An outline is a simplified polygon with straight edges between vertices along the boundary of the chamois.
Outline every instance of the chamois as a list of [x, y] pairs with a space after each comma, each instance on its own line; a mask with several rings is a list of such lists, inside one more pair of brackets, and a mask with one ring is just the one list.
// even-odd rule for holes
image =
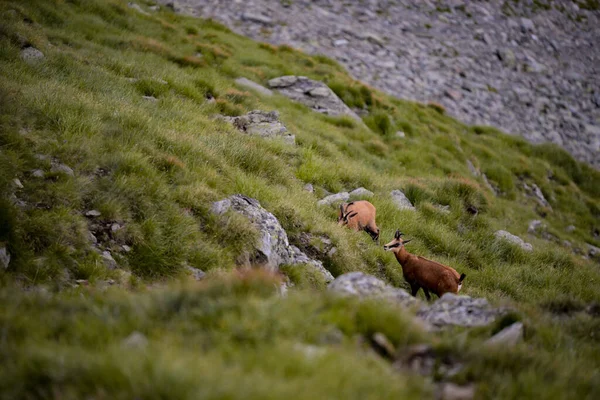
[[397, 230], [394, 237], [394, 240], [384, 246], [384, 250], [394, 252], [396, 258], [402, 267], [404, 279], [408, 282], [411, 287], [412, 295], [416, 297], [418, 290], [422, 287], [428, 301], [430, 298], [430, 291], [440, 297], [445, 293], [458, 293], [461, 289], [463, 280], [466, 276], [464, 273], [459, 275], [457, 271], [452, 268], [436, 262], [411, 254], [403, 246], [411, 240], [402, 240], [403, 233]]
[[378, 242], [380, 231], [375, 222], [376, 214], [376, 208], [370, 202], [362, 200], [348, 203], [341, 204], [338, 214], [338, 224], [341, 226], [347, 226], [355, 231], [365, 230], [373, 240]]

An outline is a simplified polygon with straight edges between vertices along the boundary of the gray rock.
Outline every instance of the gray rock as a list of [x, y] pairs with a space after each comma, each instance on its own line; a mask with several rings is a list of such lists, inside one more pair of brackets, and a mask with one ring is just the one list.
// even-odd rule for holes
[[152, 96], [142, 96], [143, 99], [151, 102], [156, 102], [159, 100], [156, 97]]
[[51, 172], [56, 173], [62, 173], [70, 176], [74, 176], [74, 173], [73, 169], [66, 165], [61, 163], [53, 163], [51, 168]]
[[308, 265], [313, 268], [322, 275], [326, 282], [333, 280], [331, 273], [325, 269], [320, 261], [312, 259], [305, 254], [296, 247], [289, 244], [287, 234], [275, 216], [263, 208], [258, 201], [240, 194], [237, 194], [219, 202], [213, 203], [211, 208], [218, 216], [229, 210], [236, 212], [248, 218], [259, 233], [260, 238], [255, 249], [255, 254], [252, 255], [253, 263], [260, 265], [268, 269], [275, 270], [281, 265], [285, 264], [290, 265], [298, 265], [303, 264]]
[[396, 137], [402, 138], [406, 137], [406, 134], [402, 131], [398, 131], [395, 133]]
[[528, 183], [523, 183], [523, 186], [529, 196], [533, 197], [542, 207], [546, 207], [552, 209], [551, 205], [549, 203], [546, 199], [541, 190], [534, 182], [530, 185], [526, 184]]
[[513, 51], [509, 49], [504, 49], [500, 50], [497, 50], [496, 55], [497, 53], [497, 57], [501, 60], [505, 67], [510, 68], [514, 68], [516, 65], [516, 59], [515, 55]]
[[410, 201], [401, 190], [393, 190], [391, 193], [392, 200], [398, 209], [403, 210], [416, 210], [416, 209], [412, 204]]
[[123, 251], [127, 253], [131, 252], [131, 250], [132, 250], [130, 246], [126, 245], [122, 245], [121, 248], [122, 246]]
[[160, 10], [160, 6], [156, 5], [152, 5], [154, 6], [148, 6], [149, 10], [156, 12]]
[[5, 245], [0, 245], [0, 267], [7, 269], [9, 266], [11, 258], [11, 256], [7, 249]]
[[45, 173], [44, 171], [40, 169], [36, 169], [31, 172], [31, 175], [36, 178], [43, 178], [45, 177]]
[[478, 177], [480, 174], [479, 170], [476, 169], [473, 163], [469, 160], [467, 160], [467, 166], [469, 170], [473, 176]]
[[279, 89], [282, 88], [286, 88], [291, 86], [297, 83], [298, 81], [298, 77], [294, 76], [282, 76], [280, 77], [271, 79], [268, 83], [270, 87]]
[[308, 192], [310, 193], [314, 193], [314, 189], [312, 184], [308, 183], [305, 185], [304, 185], [303, 189]]
[[142, 9], [137, 3], [129, 2], [127, 6], [138, 12], [144, 15], [149, 15], [149, 13]]
[[273, 92], [269, 89], [268, 89], [261, 85], [246, 78], [242, 77], [235, 79], [236, 83], [241, 86], [248, 88], [266, 96], [272, 96]]
[[268, 83], [270, 87], [278, 90], [281, 94], [318, 112], [333, 116], [348, 115], [358, 121], [362, 122], [361, 118], [355, 113], [326, 85], [319, 81], [312, 80], [302, 76], [283, 76], [277, 78], [271, 79]]
[[338, 40], [334, 40], [333, 43], [334, 46], [338, 47], [347, 45], [349, 43], [348, 40], [344, 39], [340, 39]]
[[519, 342], [523, 339], [523, 324], [520, 322], [516, 322], [497, 333], [492, 337], [485, 341], [486, 345], [497, 346], [509, 347], [513, 347]]
[[565, 228], [566, 232], [570, 233], [575, 231], [576, 229], [577, 228], [573, 225], [570, 225]]
[[528, 233], [534, 234], [539, 230], [544, 228], [544, 224], [539, 220], [532, 220], [529, 224], [528, 229]]
[[97, 210], [90, 210], [85, 213], [85, 216], [94, 218], [97, 217], [101, 216], [101, 212], [100, 212]]
[[600, 248], [597, 247], [590, 244], [587, 244], [588, 250], [588, 254], [590, 258], [600, 258]]
[[18, 178], [14, 178], [16, 179], [13, 179], [13, 183], [15, 187], [19, 189], [23, 189], [24, 187], [21, 182]]
[[27, 63], [31, 65], [34, 65], [38, 63], [45, 58], [44, 54], [39, 50], [33, 47], [29, 46], [30, 47], [25, 47], [21, 52], [21, 58]]
[[456, 384], [449, 382], [439, 383], [438, 390], [438, 394], [437, 399], [442, 400], [470, 400], [474, 398], [475, 394], [475, 386], [471, 384], [471, 385], [460, 386]]
[[261, 14], [257, 14], [249, 12], [244, 12], [241, 16], [241, 20], [248, 21], [258, 23], [265, 25], [271, 25], [273, 21], [272, 20], [272, 19], [268, 17]]
[[350, 196], [348, 192], [342, 192], [340, 193], [339, 193], [327, 196], [316, 203], [319, 205], [331, 205], [338, 202], [345, 202], [349, 200]]
[[269, 139], [278, 138], [291, 145], [295, 145], [295, 136], [291, 134], [279, 119], [279, 114], [277, 111], [265, 112], [267, 111], [254, 110], [245, 115], [237, 117], [222, 117], [222, 119], [231, 123], [240, 131], [244, 133]]
[[524, 31], [533, 31], [535, 27], [533, 21], [527, 18], [521, 18], [521, 29]]
[[138, 331], [134, 331], [126, 338], [121, 342], [122, 346], [127, 348], [142, 349], [148, 346], [148, 340], [145, 335]]
[[504, 240], [516, 245], [520, 247], [526, 251], [532, 251], [533, 247], [530, 243], [526, 243], [523, 239], [506, 231], [502, 230], [497, 230], [494, 234], [497, 240]]
[[363, 187], [360, 187], [350, 192], [349, 195], [351, 197], [371, 197], [375, 194], [374, 193], [368, 190]]
[[328, 290], [334, 293], [345, 296], [354, 296], [363, 299], [383, 299], [404, 306], [418, 306], [422, 305], [421, 301], [412, 296], [403, 289], [393, 287], [387, 284], [383, 281], [373, 276], [365, 274], [361, 272], [351, 272], [339, 276], [328, 285]]
[[226, 199], [212, 203], [211, 207], [211, 211], [212, 213], [217, 215], [221, 215], [228, 211], [230, 209], [231, 205], [231, 200], [227, 199]]
[[101, 257], [103, 260], [105, 265], [108, 269], [113, 270], [117, 268], [118, 266], [112, 255], [109, 251], [103, 251], [101, 255]]
[[206, 274], [206, 273], [201, 270], [197, 268], [192, 267], [188, 265], [186, 265], [185, 268], [193, 278], [197, 281], [199, 281], [205, 278]]
[[487, 325], [494, 321], [503, 311], [491, 307], [485, 298], [472, 298], [468, 296], [461, 296], [449, 293], [446, 293], [428, 308], [420, 310], [417, 315], [425, 321], [434, 326], [440, 328], [446, 326], [462, 326], [466, 327], [483, 326]]

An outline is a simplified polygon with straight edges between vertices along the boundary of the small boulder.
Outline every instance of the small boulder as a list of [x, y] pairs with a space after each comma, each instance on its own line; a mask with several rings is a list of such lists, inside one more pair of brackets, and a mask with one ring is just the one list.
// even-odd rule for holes
[[393, 190], [391, 193], [392, 200], [398, 209], [403, 210], [411, 210], [413, 211], [417, 209], [412, 205], [410, 201], [401, 190]]
[[338, 202], [345, 202], [349, 200], [350, 196], [348, 192], [342, 192], [340, 193], [339, 193], [327, 196], [316, 203], [319, 205], [331, 205]]
[[188, 265], [186, 265], [185, 268], [193, 278], [197, 281], [199, 281], [205, 278], [206, 274], [206, 273], [201, 270], [197, 268], [192, 267]]
[[276, 89], [283, 95], [316, 111], [327, 115], [336, 116], [347, 115], [362, 123], [362, 119], [343, 102], [325, 83], [309, 79], [303, 76], [284, 76], [272, 79], [268, 83], [269, 87]]
[[149, 15], [149, 13], [142, 9], [141, 6], [136, 3], [130, 2], [128, 3], [128, 7], [129, 7], [138, 12], [144, 15]]
[[273, 92], [270, 90], [261, 85], [246, 78], [242, 77], [235, 79], [236, 83], [241, 86], [248, 88], [266, 96], [272, 96]]
[[497, 333], [486, 341], [486, 345], [509, 347], [513, 347], [519, 342], [523, 339], [523, 324], [520, 322], [516, 322]]
[[74, 176], [74, 172], [73, 169], [66, 165], [61, 163], [54, 163], [53, 161], [51, 169], [52, 174], [53, 173], [60, 173], [65, 174], [70, 176]]
[[304, 184], [303, 190], [304, 190], [310, 193], [314, 193], [314, 188], [312, 184], [308, 183], [305, 186]]
[[21, 50], [21, 58], [27, 63], [31, 65], [37, 64], [38, 63], [45, 58], [44, 54], [39, 50], [33, 47], [29, 46]]
[[435, 397], [440, 400], [470, 400], [474, 398], [475, 394], [475, 385], [470, 385], [460, 386], [456, 384], [449, 382], [445, 382], [438, 385], [438, 396]]
[[148, 340], [145, 335], [138, 331], [134, 331], [126, 338], [120, 344], [124, 347], [137, 349], [141, 349], [145, 348], [148, 344]]
[[23, 189], [24, 187], [21, 182], [18, 178], [14, 178], [16, 179], [13, 179], [13, 183], [15, 187], [19, 189]]
[[279, 119], [279, 114], [277, 111], [265, 112], [267, 111], [254, 110], [245, 115], [236, 117], [221, 117], [226, 121], [231, 123], [240, 131], [244, 133], [270, 139], [279, 138], [289, 144], [295, 145], [295, 136], [291, 134]]
[[97, 210], [90, 210], [85, 213], [86, 218], [87, 217], [89, 217], [93, 218], [101, 216], [101, 212]]
[[371, 197], [375, 194], [374, 193], [368, 190], [363, 187], [360, 187], [350, 192], [349, 195], [351, 197]]
[[102, 260], [103, 258], [104, 263], [108, 269], [113, 270], [117, 268], [118, 266], [116, 262], [109, 251], [103, 251], [101, 255]]
[[361, 272], [351, 272], [339, 276], [328, 285], [328, 291], [345, 296], [354, 296], [363, 299], [384, 299], [403, 306], [409, 306], [420, 305], [421, 301], [412, 296], [403, 289], [393, 287], [387, 284], [383, 281], [373, 276], [365, 274]]
[[272, 19], [268, 17], [261, 14], [257, 14], [249, 12], [244, 12], [241, 16], [242, 20], [261, 24], [266, 25], [271, 25], [273, 21], [272, 20]]
[[7, 249], [5, 245], [0, 245], [0, 267], [7, 269], [10, 263], [11, 257], [11, 256]]
[[499, 230], [494, 233], [494, 236], [499, 240], [504, 240], [516, 245], [520, 247], [526, 251], [532, 251], [533, 247], [530, 243], [526, 243], [524, 240], [519, 237], [508, 232], [503, 230]]
[[45, 173], [44, 171], [40, 169], [36, 169], [31, 172], [31, 175], [36, 178], [43, 178], [45, 177]]
[[446, 326], [462, 326], [466, 327], [483, 326], [487, 325], [494, 321], [502, 312], [501, 310], [492, 308], [485, 298], [472, 298], [468, 296], [462, 296], [450, 293], [446, 293], [428, 308], [419, 311], [418, 316], [435, 327], [440, 328]]
[[152, 96], [142, 96], [143, 99], [151, 102], [156, 102], [159, 100], [156, 97]]

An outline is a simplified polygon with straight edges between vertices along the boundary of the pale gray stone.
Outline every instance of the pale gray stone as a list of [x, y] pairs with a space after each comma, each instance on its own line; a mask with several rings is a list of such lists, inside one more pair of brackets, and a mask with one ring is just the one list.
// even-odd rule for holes
[[246, 78], [242, 77], [235, 79], [236, 83], [241, 86], [248, 88], [266, 96], [272, 96], [273, 92], [269, 89], [268, 89], [261, 85]]
[[26, 47], [22, 50], [21, 51], [21, 58], [27, 63], [31, 65], [34, 65], [42, 61], [45, 57], [43, 53], [39, 50], [35, 48], [30, 46], [31, 47]]
[[318, 205], [330, 205], [339, 202], [345, 202], [349, 200], [350, 196], [348, 192], [340, 192], [342, 193], [333, 194], [325, 197], [317, 202]]
[[392, 200], [398, 209], [403, 210], [411, 210], [413, 211], [417, 209], [412, 205], [410, 201], [401, 190], [393, 190], [391, 193]]
[[533, 247], [530, 243], [526, 243], [523, 239], [506, 231], [502, 230], [499, 230], [494, 233], [495, 239], [503, 240], [507, 241], [520, 247], [526, 251], [532, 251]]
[[509, 347], [513, 347], [523, 339], [523, 324], [520, 322], [516, 322], [497, 333], [492, 337], [485, 341], [486, 345], [495, 346]]
[[5, 245], [0, 245], [0, 267], [2, 267], [6, 270], [9, 266], [11, 258], [11, 256], [7, 249]]

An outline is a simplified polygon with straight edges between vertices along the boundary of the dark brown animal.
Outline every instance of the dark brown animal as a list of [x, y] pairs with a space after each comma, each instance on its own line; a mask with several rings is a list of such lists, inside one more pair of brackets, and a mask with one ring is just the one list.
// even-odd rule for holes
[[401, 231], [397, 230], [393, 241], [383, 246], [385, 250], [394, 252], [396, 258], [402, 267], [404, 279], [408, 282], [411, 287], [412, 295], [415, 296], [420, 288], [422, 288], [427, 299], [430, 300], [430, 291], [440, 297], [445, 293], [458, 293], [462, 287], [462, 283], [466, 275], [460, 274], [452, 268], [436, 262], [411, 254], [403, 246], [411, 240], [403, 240]]
[[348, 203], [341, 204], [338, 214], [338, 224], [341, 226], [347, 226], [355, 231], [365, 230], [371, 236], [374, 241], [378, 241], [380, 231], [375, 222], [376, 214], [376, 208], [370, 202], [362, 200]]

